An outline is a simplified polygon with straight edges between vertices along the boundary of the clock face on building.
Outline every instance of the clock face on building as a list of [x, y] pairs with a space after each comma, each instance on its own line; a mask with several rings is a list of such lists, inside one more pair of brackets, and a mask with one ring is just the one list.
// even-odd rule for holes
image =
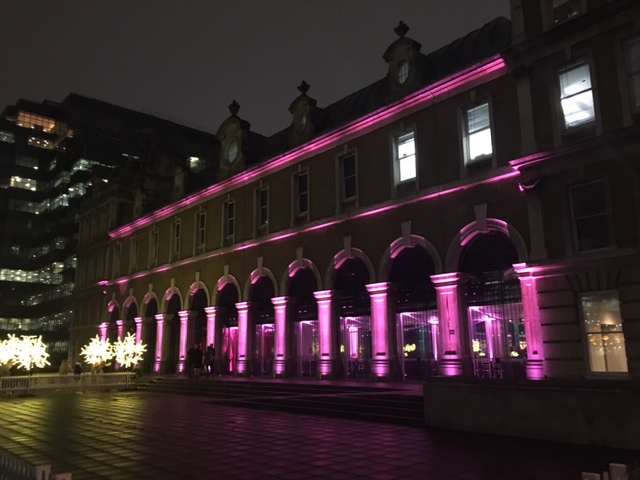
[[409, 75], [409, 63], [405, 60], [404, 60], [400, 62], [398, 69], [398, 81], [401, 85], [405, 83]]
[[236, 159], [238, 155], [238, 144], [237, 140], [233, 139], [227, 148], [226, 155], [226, 159], [228, 163], [233, 163]]

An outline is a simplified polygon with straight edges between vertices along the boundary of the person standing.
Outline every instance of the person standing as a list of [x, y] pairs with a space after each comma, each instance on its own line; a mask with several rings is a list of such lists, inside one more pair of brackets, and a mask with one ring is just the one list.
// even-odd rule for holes
[[206, 349], [205, 357], [205, 361], [206, 377], [208, 378], [214, 373], [215, 355], [215, 349], [212, 343]]

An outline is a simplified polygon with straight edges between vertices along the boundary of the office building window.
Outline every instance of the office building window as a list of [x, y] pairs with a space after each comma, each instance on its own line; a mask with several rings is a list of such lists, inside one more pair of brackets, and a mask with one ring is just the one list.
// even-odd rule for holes
[[149, 244], [149, 256], [148, 260], [149, 266], [153, 266], [157, 265], [158, 260], [159, 240], [159, 230], [156, 226], [150, 231]]
[[610, 224], [604, 185], [604, 181], [596, 181], [571, 187], [571, 203], [573, 216], [575, 237], [576, 243], [579, 251], [583, 251], [604, 248], [611, 246]]
[[256, 189], [255, 217], [256, 215], [256, 230], [257, 234], [264, 234], [268, 233], [269, 215], [269, 191], [268, 187], [264, 187]]
[[591, 122], [595, 119], [594, 99], [590, 75], [589, 65], [585, 61], [565, 68], [560, 71], [559, 77], [561, 96], [561, 104], [564, 117], [565, 127], [569, 128]]
[[235, 200], [229, 199], [224, 203], [223, 208], [223, 233], [224, 237], [223, 241], [224, 245], [230, 245], [234, 243], [235, 227], [235, 218], [236, 214], [235, 207]]
[[466, 149], [465, 164], [473, 163], [475, 161], [490, 157], [493, 153], [491, 133], [490, 113], [489, 104], [484, 102], [484, 104], [471, 108], [466, 111]]
[[175, 220], [172, 226], [172, 247], [171, 251], [172, 255], [172, 259], [179, 258], [180, 254], [181, 244], [181, 220]]
[[552, 0], [552, 16], [553, 24], [558, 24], [570, 19], [580, 14], [581, 8], [580, 4], [580, 0]]
[[395, 140], [395, 154], [397, 165], [397, 173], [398, 183], [414, 180], [416, 177], [416, 158], [415, 135], [413, 131], [396, 137]]
[[206, 211], [199, 211], [196, 215], [196, 224], [195, 226], [196, 230], [195, 234], [196, 244], [196, 248], [202, 250], [205, 248], [206, 234]]
[[640, 37], [638, 37], [629, 41], [625, 44], [625, 53], [627, 61], [627, 66], [629, 74], [633, 105], [636, 107], [640, 107]]
[[357, 171], [356, 156], [355, 151], [339, 158], [340, 167], [339, 168], [339, 172], [341, 177], [340, 182], [340, 192], [341, 202], [344, 203], [357, 200]]
[[0, 130], [0, 142], [13, 143], [15, 143], [15, 137], [13, 133], [11, 132]]
[[589, 370], [596, 373], [613, 372], [623, 373], [628, 372], [626, 349], [618, 296], [616, 292], [595, 292], [581, 295], [582, 310], [584, 331], [589, 361]]
[[308, 171], [299, 171], [294, 177], [294, 214], [296, 223], [308, 220], [309, 210], [309, 175]]

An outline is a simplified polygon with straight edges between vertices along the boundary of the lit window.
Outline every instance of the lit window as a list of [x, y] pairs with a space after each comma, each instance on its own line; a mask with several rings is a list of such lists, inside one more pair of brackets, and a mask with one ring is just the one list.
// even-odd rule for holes
[[615, 292], [600, 292], [581, 295], [581, 299], [584, 329], [589, 359], [589, 367], [591, 372], [628, 372], [627, 357], [618, 297]]
[[235, 228], [235, 200], [229, 200], [222, 205], [224, 210], [223, 215], [223, 220], [224, 244], [229, 245], [234, 242]]
[[301, 171], [294, 176], [294, 212], [296, 223], [306, 221], [309, 213], [309, 175], [307, 171]]
[[196, 247], [200, 249], [204, 249], [205, 245], [206, 235], [206, 212], [201, 211], [196, 214]]
[[341, 187], [341, 199], [343, 203], [356, 199], [357, 195], [357, 182], [356, 157], [355, 152], [347, 155], [340, 157]]
[[630, 78], [631, 88], [633, 99], [633, 103], [636, 107], [640, 107], [640, 37], [630, 41], [625, 44], [625, 50]]
[[416, 175], [416, 158], [415, 139], [414, 132], [410, 132], [396, 138], [396, 155], [398, 166], [398, 174], [399, 182], [403, 182], [415, 179]]
[[264, 234], [268, 233], [269, 213], [269, 191], [268, 186], [264, 188], [260, 188], [256, 190], [256, 228], [258, 234]]
[[479, 159], [488, 157], [492, 155], [492, 146], [489, 103], [485, 104], [469, 109], [466, 114], [466, 118], [467, 134], [466, 138], [467, 144], [467, 151], [466, 162], [467, 164]]
[[405, 60], [404, 60], [400, 62], [398, 69], [398, 80], [399, 84], [403, 84], [407, 81], [409, 74], [409, 63]]
[[0, 142], [13, 143], [15, 143], [15, 138], [13, 133], [6, 131], [4, 131], [0, 130]]
[[556, 24], [570, 19], [576, 16], [580, 13], [580, 0], [553, 0], [552, 5], [553, 23]]
[[561, 93], [561, 103], [564, 116], [565, 126], [567, 128], [573, 127], [593, 121], [595, 117], [593, 93], [590, 77], [589, 65], [584, 62], [566, 68], [560, 71], [559, 77]]
[[26, 178], [17, 176], [12, 176], [10, 179], [10, 187], [19, 188], [28, 190], [33, 191], [37, 191], [37, 184], [36, 180]]
[[193, 156], [188, 158], [189, 165], [189, 169], [194, 172], [198, 172], [202, 170], [203, 170], [205, 165], [203, 160], [199, 157], [195, 157]]
[[609, 218], [605, 196], [605, 191], [603, 181], [596, 181], [585, 184], [575, 186], [571, 188], [571, 198], [576, 240], [579, 251], [583, 251], [609, 247], [611, 243], [609, 228]]

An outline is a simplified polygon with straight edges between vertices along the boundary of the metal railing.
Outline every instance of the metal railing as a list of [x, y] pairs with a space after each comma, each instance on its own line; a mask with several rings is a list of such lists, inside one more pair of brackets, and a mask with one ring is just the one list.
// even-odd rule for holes
[[37, 392], [81, 391], [111, 389], [115, 388], [122, 389], [130, 387], [134, 384], [135, 375], [131, 372], [119, 372], [117, 373], [104, 373], [96, 374], [84, 373], [80, 375], [40, 374], [35, 375], [0, 377], [0, 396], [8, 396], [24, 394], [33, 394]]
[[34, 465], [6, 451], [0, 450], [0, 480], [72, 480], [72, 473], [66, 473], [54, 474], [50, 465]]

